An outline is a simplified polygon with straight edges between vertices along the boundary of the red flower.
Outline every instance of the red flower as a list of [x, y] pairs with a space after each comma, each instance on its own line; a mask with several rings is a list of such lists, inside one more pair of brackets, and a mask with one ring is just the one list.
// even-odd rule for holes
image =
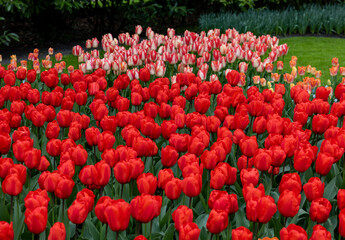
[[329, 216], [332, 206], [328, 199], [322, 198], [318, 198], [320, 199], [313, 200], [311, 204], [309, 213], [310, 215], [311, 220], [316, 222], [318, 223], [322, 223], [326, 222]]
[[157, 186], [157, 178], [151, 173], [142, 173], [137, 179], [137, 183], [138, 189], [141, 194], [148, 194], [152, 195], [155, 193]]
[[345, 209], [343, 209], [340, 211], [339, 218], [339, 234], [343, 237], [345, 237]]
[[11, 144], [11, 138], [9, 134], [8, 133], [0, 132], [0, 140], [1, 144], [0, 149], [0, 154], [7, 154], [9, 151]]
[[22, 183], [20, 178], [19, 178], [18, 174], [14, 173], [15, 174], [8, 174], [2, 183], [2, 189], [5, 194], [8, 194], [12, 196], [16, 196], [22, 191], [23, 187], [23, 184], [26, 182]]
[[66, 199], [69, 197], [73, 190], [75, 184], [73, 179], [70, 176], [66, 175], [62, 175], [58, 180], [54, 191], [55, 196], [61, 199]]
[[264, 196], [258, 200], [257, 209], [257, 213], [258, 221], [261, 223], [268, 223], [276, 212], [277, 211], [277, 207], [274, 200], [271, 196]]
[[269, 150], [262, 149], [258, 149], [255, 153], [253, 159], [254, 165], [258, 170], [263, 171], [267, 171], [271, 165], [272, 163], [272, 152]]
[[311, 202], [312, 201], [319, 198], [322, 198], [324, 193], [325, 184], [317, 177], [313, 177], [309, 179], [309, 180], [305, 185], [304, 183], [303, 189], [306, 196], [307, 200]]
[[313, 228], [313, 232], [311, 238], [308, 240], [317, 240], [319, 239], [330, 240], [332, 239], [332, 235], [331, 234], [326, 228], [321, 225], [315, 225]]
[[10, 224], [4, 221], [0, 221], [0, 238], [4, 240], [13, 240], [14, 238], [13, 223], [11, 222]]
[[173, 179], [167, 182], [164, 189], [165, 191], [166, 196], [171, 200], [175, 200], [180, 197], [182, 190], [181, 183], [183, 182], [178, 178], [173, 178]]
[[258, 184], [260, 175], [258, 170], [255, 168], [249, 168], [247, 169], [242, 169], [240, 173], [240, 176], [241, 182], [243, 186], [248, 185], [251, 183], [255, 186]]
[[[345, 189], [339, 189], [337, 197], [337, 203], [339, 210], [341, 210], [345, 208]], [[323, 185], [324, 187], [324, 182]]]
[[281, 215], [282, 215], [285, 217], [293, 217], [298, 213], [301, 201], [301, 195], [289, 190], [285, 190], [280, 196], [277, 205], [278, 205], [278, 209]]
[[242, 226], [232, 230], [232, 239], [235, 240], [252, 240], [253, 236], [253, 233], [248, 229]]
[[241, 140], [239, 145], [240, 145], [241, 152], [248, 157], [250, 157], [254, 156], [255, 153], [258, 148], [258, 144], [257, 141], [256, 136], [251, 136], [253, 137], [248, 137], [245, 139], [243, 139]]
[[149, 81], [151, 77], [150, 72], [148, 68], [144, 67], [145, 68], [140, 68], [139, 73], [139, 79], [144, 82], [148, 82]]
[[174, 178], [174, 175], [172, 169], [168, 168], [164, 168], [166, 169], [161, 169], [158, 174], [158, 188], [162, 189], [164, 190], [167, 183]]
[[328, 174], [332, 167], [334, 160], [334, 158], [328, 153], [324, 153], [320, 152], [316, 160], [315, 167], [316, 173], [321, 174], [319, 175], [325, 176]]
[[329, 120], [326, 115], [322, 114], [318, 114], [313, 117], [312, 124], [312, 131], [316, 133], [317, 134], [322, 134], [326, 131], [330, 124]]
[[98, 148], [100, 152], [102, 152], [106, 149], [108, 149], [112, 148], [115, 143], [116, 140], [115, 137], [112, 132], [108, 131], [104, 131], [97, 137], [98, 143]]
[[90, 127], [85, 130], [85, 137], [87, 142], [89, 146], [97, 146], [98, 144], [98, 136], [100, 135], [100, 131], [99, 129], [94, 127]]
[[182, 180], [182, 190], [186, 196], [187, 195], [189, 197], [195, 197], [199, 195], [201, 191], [202, 186], [202, 182], [201, 175], [197, 174], [191, 174], [191, 175], [187, 177]]
[[58, 138], [60, 132], [60, 128], [57, 122], [56, 121], [56, 120], [53, 121], [48, 123], [46, 128], [46, 132], [45, 133], [47, 138], [49, 139]]
[[284, 227], [280, 232], [280, 240], [288, 240], [295, 239], [304, 240], [308, 240], [308, 237], [306, 232], [303, 228], [299, 226], [294, 224], [290, 224], [287, 228]]
[[198, 240], [199, 238], [200, 233], [200, 229], [198, 227], [196, 223], [186, 223], [188, 224], [184, 224], [180, 230], [179, 235], [179, 239], [182, 240]]
[[228, 215], [226, 211], [224, 211], [212, 209], [209, 215], [206, 225], [207, 229], [213, 234], [218, 234], [228, 227]]
[[48, 211], [47, 207], [45, 207], [41, 206], [43, 207], [39, 207], [32, 209], [26, 209], [25, 213], [25, 217], [24, 222], [25, 222], [27, 226], [29, 231], [35, 234], [39, 234], [45, 230], [46, 228], [48, 216]]
[[111, 229], [111, 230], [116, 232], [121, 231], [123, 231], [127, 229], [130, 219], [131, 214], [130, 213], [131, 209], [129, 204], [123, 200], [121, 199], [117, 199], [119, 200], [114, 200], [109, 203], [104, 210], [104, 214], [106, 221]]
[[86, 219], [89, 212], [88, 205], [87, 201], [81, 201], [75, 200], [72, 204], [68, 209], [67, 214], [68, 212], [68, 217], [71, 222], [75, 224], [82, 224]]
[[131, 208], [131, 216], [138, 221], [143, 223], [147, 223], [149, 222], [155, 217], [159, 216], [160, 214], [162, 202], [162, 197], [160, 196], [155, 196], [143, 194], [138, 196], [133, 199], [132, 200], [130, 204]]
[[232, 70], [227, 73], [226, 78], [228, 82], [231, 86], [237, 86], [237, 85], [239, 82], [241, 78], [240, 74], [239, 72], [235, 70]]
[[279, 192], [280, 194], [284, 192], [285, 190], [289, 190], [294, 192], [299, 195], [302, 189], [302, 185], [300, 177], [298, 174], [299, 173], [287, 173], [289, 174], [284, 174], [280, 182], [279, 187]]
[[60, 155], [61, 151], [61, 144], [62, 146], [61, 140], [57, 139], [53, 139], [49, 140], [46, 146], [47, 153], [51, 156], [55, 157]]
[[121, 184], [125, 184], [130, 182], [132, 174], [131, 175], [132, 170], [132, 166], [129, 162], [123, 161], [119, 161], [115, 166], [113, 170], [114, 172], [115, 179]]
[[50, 229], [49, 236], [48, 235], [48, 240], [65, 240], [66, 238], [66, 232], [64, 223], [60, 222], [56, 222]]
[[175, 224], [175, 227], [177, 231], [180, 231], [183, 227], [185, 224], [193, 222], [193, 210], [184, 205], [180, 205], [172, 214], [172, 218]]

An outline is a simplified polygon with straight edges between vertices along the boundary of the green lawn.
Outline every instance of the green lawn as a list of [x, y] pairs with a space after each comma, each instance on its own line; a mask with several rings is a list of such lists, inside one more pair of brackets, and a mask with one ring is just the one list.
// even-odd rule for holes
[[305, 66], [310, 65], [318, 70], [322, 70], [322, 78], [321, 76], [322, 83], [326, 83], [328, 78], [330, 79], [329, 69], [332, 65], [331, 66], [331, 61], [333, 57], [337, 57], [339, 60], [339, 66], [345, 66], [345, 38], [339, 38], [317, 37], [289, 37], [289, 38], [281, 38], [279, 44], [287, 43], [289, 47], [288, 55], [284, 59], [284, 70], [290, 71], [289, 62], [291, 60], [291, 56], [297, 56], [298, 59], [297, 64], [299, 66]]

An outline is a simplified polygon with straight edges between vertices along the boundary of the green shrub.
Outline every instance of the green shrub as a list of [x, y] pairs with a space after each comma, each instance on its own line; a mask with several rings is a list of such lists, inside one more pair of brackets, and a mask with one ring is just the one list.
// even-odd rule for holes
[[268, 34], [280, 35], [301, 34], [303, 35], [308, 33], [317, 34], [344, 34], [345, 30], [345, 4], [337, 4], [321, 6], [313, 4], [308, 5], [304, 5], [303, 9], [297, 10], [291, 7], [284, 10], [251, 9], [245, 12], [236, 13], [234, 12], [226, 12], [217, 14], [213, 13], [205, 14], [201, 15], [199, 19], [199, 25], [201, 29], [205, 30], [213, 28], [218, 28], [224, 31], [229, 28], [234, 28], [241, 32], [245, 32], [250, 31], [257, 35]]

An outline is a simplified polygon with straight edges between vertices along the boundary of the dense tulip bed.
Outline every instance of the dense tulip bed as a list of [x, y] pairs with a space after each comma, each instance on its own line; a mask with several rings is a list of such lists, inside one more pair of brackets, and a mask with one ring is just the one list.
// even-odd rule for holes
[[260, 239], [339, 239], [345, 236], [345, 176], [344, 165], [345, 131], [343, 127], [345, 108], [345, 85], [339, 79], [345, 72], [334, 57], [330, 71], [332, 76], [327, 87], [321, 86], [321, 72], [310, 66], [297, 66], [296, 56], [290, 61], [291, 73], [284, 72], [282, 59], [288, 50], [288, 45], [279, 45], [279, 38], [268, 36], [255, 37], [252, 33], [241, 34], [230, 28], [222, 35], [217, 29], [199, 34], [187, 31], [183, 36], [175, 36], [174, 29], [168, 29], [167, 35], [155, 34], [149, 27], [146, 31], [147, 39], [140, 40], [141, 27], [137, 26], [135, 35], [120, 34], [117, 39], [110, 34], [104, 35], [101, 41], [102, 50], [98, 50], [99, 42], [96, 38], [86, 41], [86, 49], [75, 45], [73, 52], [80, 62], [78, 71], [61, 60], [63, 56], [57, 53], [52, 60], [53, 49], [49, 49], [49, 54], [42, 62], [38, 58], [38, 49], [29, 55], [29, 62], [23, 61], [19, 67], [14, 56], [8, 68], [0, 67], [1, 88], [0, 93], [0, 173], [2, 188], [0, 199], [0, 239], [137, 239], [231, 239], [235, 240]]

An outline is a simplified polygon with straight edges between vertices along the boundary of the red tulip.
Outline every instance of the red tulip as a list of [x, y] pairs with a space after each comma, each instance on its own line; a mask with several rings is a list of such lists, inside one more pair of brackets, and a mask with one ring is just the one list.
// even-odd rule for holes
[[152, 195], [155, 193], [157, 186], [157, 178], [151, 173], [142, 173], [137, 179], [137, 183], [138, 189], [141, 194], [147, 194]]
[[179, 235], [179, 239], [182, 240], [198, 240], [199, 238], [200, 233], [200, 229], [198, 227], [196, 223], [191, 222], [191, 223], [184, 224], [180, 230]]
[[199, 195], [201, 191], [202, 186], [202, 182], [201, 175], [197, 174], [191, 174], [191, 175], [187, 177], [182, 180], [182, 190], [186, 196], [187, 195], [189, 197], [195, 197]]
[[326, 228], [321, 225], [315, 225], [313, 228], [313, 232], [311, 238], [308, 240], [316, 240], [321, 239], [330, 240], [332, 239], [332, 235], [331, 234]]
[[113, 200], [104, 210], [104, 215], [107, 222], [112, 231], [123, 231], [127, 229], [130, 219], [130, 213], [131, 207], [130, 209], [130, 204], [121, 199], [117, 199], [119, 200]]
[[8, 133], [0, 132], [0, 142], [2, 143], [0, 147], [0, 154], [7, 154], [9, 151], [11, 144], [11, 138], [9, 134]]
[[252, 240], [253, 236], [253, 233], [248, 229], [242, 226], [232, 230], [232, 239], [235, 240]]
[[60, 155], [61, 151], [61, 144], [62, 146], [61, 140], [57, 139], [53, 139], [49, 140], [46, 146], [47, 153], [51, 156], [55, 157]]
[[9, 169], [13, 167], [14, 164], [12, 159], [10, 158], [1, 158], [0, 156], [0, 178], [4, 178], [3, 179], [7, 176]]
[[132, 170], [132, 166], [129, 162], [123, 161], [119, 161], [115, 166], [113, 170], [114, 172], [115, 179], [121, 184], [125, 184], [130, 182], [132, 174], [131, 175]]
[[147, 223], [149, 222], [155, 217], [159, 216], [161, 210], [162, 200], [161, 196], [155, 196], [143, 194], [138, 196], [133, 199], [132, 200], [130, 204], [131, 208], [131, 216], [138, 221], [143, 223]]
[[316, 133], [317, 134], [322, 134], [326, 131], [330, 124], [329, 120], [326, 115], [320, 114], [313, 116], [312, 125], [312, 131]]
[[274, 200], [271, 196], [264, 196], [258, 200], [257, 209], [257, 214], [258, 220], [260, 223], [264, 223], [264, 224], [269, 222], [277, 210], [277, 207]]
[[309, 181], [305, 184], [303, 185], [303, 189], [305, 194], [308, 201], [312, 202], [312, 201], [323, 197], [325, 185], [318, 177], [313, 177], [309, 179]]
[[13, 240], [14, 238], [13, 223], [11, 222], [10, 224], [4, 221], [0, 221], [0, 238], [4, 240]]
[[252, 136], [245, 139], [242, 139], [240, 142], [240, 148], [242, 153], [248, 157], [250, 157], [254, 156], [255, 153], [258, 148], [258, 144], [257, 141], [256, 136]]
[[339, 217], [339, 234], [343, 237], [345, 237], [345, 211], [343, 208], [340, 212]]
[[61, 199], [66, 199], [69, 197], [73, 190], [75, 184], [73, 180], [70, 176], [65, 175], [61, 175], [56, 185], [54, 193], [56, 197], [57, 197]]
[[48, 211], [47, 207], [45, 207], [41, 206], [43, 207], [39, 207], [32, 209], [26, 209], [25, 213], [25, 217], [24, 222], [25, 222], [27, 226], [29, 231], [35, 234], [39, 234], [45, 230], [46, 228], [48, 217]]
[[318, 198], [320, 199], [313, 200], [311, 204], [309, 212], [311, 220], [316, 222], [318, 223], [322, 223], [326, 222], [329, 216], [332, 206], [328, 199], [322, 198]]
[[58, 123], [57, 123], [55, 119], [54, 121], [48, 123], [46, 128], [46, 132], [45, 133], [47, 138], [50, 139], [58, 138], [60, 132], [60, 128]]
[[271, 165], [272, 163], [272, 153], [270, 150], [258, 149], [255, 153], [253, 159], [254, 165], [258, 170], [263, 171], [267, 171]]
[[2, 183], [2, 189], [5, 194], [8, 194], [12, 196], [17, 196], [22, 191], [23, 187], [23, 183], [22, 183], [20, 178], [19, 178], [18, 174], [8, 174]]
[[284, 192], [285, 190], [289, 190], [294, 192], [299, 195], [302, 189], [302, 185], [300, 177], [297, 173], [290, 173], [288, 174], [284, 174], [280, 182], [279, 187], [279, 192], [280, 194]]
[[174, 177], [174, 175], [172, 169], [168, 168], [167, 168], [159, 171], [158, 176], [158, 188], [162, 189], [164, 190], [167, 183], [173, 179]]
[[324, 153], [320, 152], [318, 155], [317, 160], [316, 158], [315, 169], [316, 173], [321, 174], [319, 175], [325, 176], [328, 174], [332, 167], [334, 160], [334, 158], [328, 153]]
[[175, 165], [179, 156], [178, 153], [172, 146], [169, 145], [161, 149], [161, 161], [163, 166], [167, 167], [171, 167]]
[[87, 142], [89, 146], [97, 146], [98, 144], [98, 136], [100, 135], [100, 131], [99, 129], [94, 127], [91, 127], [85, 130], [85, 137]]
[[171, 200], [175, 200], [179, 198], [181, 194], [182, 190], [181, 183], [182, 185], [182, 181], [178, 178], [173, 178], [173, 179], [167, 182], [164, 189], [166, 196]]
[[303, 228], [299, 226], [294, 224], [290, 224], [287, 228], [284, 227], [280, 232], [280, 240], [289, 240], [293, 239], [308, 240], [308, 237], [306, 232]]
[[278, 205], [278, 209], [281, 215], [282, 215], [285, 217], [293, 217], [298, 213], [300, 205], [301, 199], [301, 195], [296, 193], [289, 190], [285, 190], [280, 196], [277, 205]]
[[207, 229], [213, 234], [218, 234], [228, 227], [228, 215], [226, 211], [223, 211], [212, 209], [209, 215], [206, 225]]
[[33, 146], [34, 143], [32, 139], [28, 137], [22, 137], [22, 138], [13, 143], [12, 147], [15, 158], [20, 162], [24, 162], [25, 157], [27, 152], [31, 150]]
[[180, 205], [172, 214], [172, 218], [175, 224], [175, 227], [177, 231], [180, 231], [182, 229], [185, 224], [193, 222], [193, 210], [184, 205]]
[[259, 180], [259, 175], [260, 177], [259, 171], [255, 168], [249, 168], [247, 169], [242, 169], [240, 173], [240, 176], [241, 182], [243, 186], [248, 185], [251, 183], [255, 186], [258, 184]]
[[60, 222], [56, 222], [50, 229], [49, 236], [48, 235], [48, 240], [65, 240], [66, 236], [66, 232], [64, 223]]
[[78, 225], [78, 224], [82, 224], [86, 219], [88, 214], [88, 203], [85, 201], [78, 201], [76, 199], [68, 209], [68, 217], [71, 222]]

